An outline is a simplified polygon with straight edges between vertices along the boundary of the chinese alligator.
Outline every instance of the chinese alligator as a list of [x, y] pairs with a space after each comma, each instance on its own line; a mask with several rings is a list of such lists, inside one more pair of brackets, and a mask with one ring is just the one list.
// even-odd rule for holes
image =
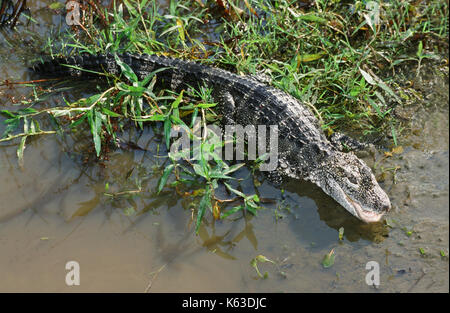
[[[278, 125], [278, 161], [278, 166], [273, 175], [277, 177], [288, 177], [310, 181], [318, 186], [353, 215], [365, 222], [377, 222], [391, 206], [388, 196], [378, 184], [370, 168], [352, 152], [343, 152], [334, 144], [327, 139], [320, 127], [318, 121], [305, 105], [291, 95], [257, 80], [250, 76], [240, 76], [221, 69], [210, 67], [193, 62], [152, 55], [138, 55], [125, 53], [117, 56], [135, 72], [139, 79], [143, 79], [156, 69], [164, 69], [157, 73], [159, 84], [178, 92], [189, 87], [207, 86], [213, 89], [212, 97], [220, 106], [227, 123], [234, 123], [242, 125]], [[87, 77], [95, 75], [91, 72], [103, 72], [119, 75], [121, 70], [113, 54], [104, 54], [96, 55], [84, 54], [71, 57], [54, 59], [33, 65], [33, 70], [41, 75], [60, 76]]]

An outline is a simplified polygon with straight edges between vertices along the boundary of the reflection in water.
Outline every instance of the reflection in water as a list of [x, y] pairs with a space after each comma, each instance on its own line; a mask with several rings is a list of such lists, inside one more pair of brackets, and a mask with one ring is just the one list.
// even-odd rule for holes
[[[324, 194], [319, 188], [312, 184], [307, 182], [292, 182], [287, 184], [286, 189], [294, 194], [286, 196], [294, 203], [298, 197], [306, 196], [314, 201], [314, 206], [317, 210], [320, 220], [324, 222], [328, 227], [337, 231], [342, 227], [345, 229], [344, 237], [351, 242], [356, 242], [362, 239], [377, 242], [383, 241], [388, 235], [388, 230], [383, 221], [368, 224], [361, 221], [349, 213], [331, 198]], [[311, 223], [302, 223], [302, 232], [313, 233], [312, 227], [318, 224], [311, 221]], [[316, 215], [310, 210], [309, 214], [305, 216], [305, 212], [302, 212], [303, 216], [302, 219], [308, 218], [313, 219]], [[314, 232], [327, 232], [327, 229], [320, 230], [318, 229]], [[335, 238], [335, 231], [333, 235]], [[313, 215], [314, 217], [308, 216]]]

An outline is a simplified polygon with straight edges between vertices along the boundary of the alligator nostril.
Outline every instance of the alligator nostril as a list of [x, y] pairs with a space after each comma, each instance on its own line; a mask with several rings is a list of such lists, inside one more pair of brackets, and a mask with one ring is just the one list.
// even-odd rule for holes
[[382, 209], [384, 212], [388, 212], [390, 210], [391, 206], [389, 205], [384, 205], [382, 208]]

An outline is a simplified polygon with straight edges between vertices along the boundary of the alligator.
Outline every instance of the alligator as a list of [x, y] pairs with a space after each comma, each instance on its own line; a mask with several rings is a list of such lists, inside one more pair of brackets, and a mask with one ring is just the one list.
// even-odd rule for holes
[[32, 66], [32, 70], [40, 75], [83, 77], [95, 76], [94, 72], [99, 72], [120, 75], [122, 70], [114, 57], [118, 57], [131, 68], [139, 79], [143, 79], [156, 70], [162, 70], [157, 73], [158, 83], [177, 92], [190, 87], [207, 86], [211, 88], [214, 101], [218, 103], [227, 122], [243, 125], [278, 125], [278, 165], [272, 177], [291, 178], [309, 181], [317, 185], [327, 194], [353, 215], [364, 222], [377, 222], [391, 207], [389, 197], [377, 182], [370, 168], [351, 151], [345, 152], [327, 138], [321, 128], [317, 119], [307, 106], [294, 97], [253, 77], [238, 75], [225, 70], [185, 60], [154, 55], [124, 53], [115, 56], [111, 54], [84, 54], [68, 57], [61, 57], [39, 62]]

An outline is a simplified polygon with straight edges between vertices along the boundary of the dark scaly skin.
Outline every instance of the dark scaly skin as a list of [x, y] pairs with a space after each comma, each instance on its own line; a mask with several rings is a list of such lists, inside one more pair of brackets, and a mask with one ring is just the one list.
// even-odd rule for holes
[[[388, 196], [378, 184], [370, 168], [351, 152], [345, 153], [338, 150], [327, 139], [320, 128], [317, 119], [301, 102], [283, 91], [266, 85], [248, 76], [240, 76], [221, 69], [206, 66], [192, 62], [153, 55], [142, 55], [124, 54], [119, 56], [122, 61], [130, 66], [139, 79], [143, 79], [153, 71], [163, 68], [168, 68], [158, 74], [158, 84], [179, 92], [190, 87], [207, 86], [213, 88], [213, 99], [219, 103], [227, 124], [235, 123], [242, 125], [278, 125], [279, 138], [278, 140], [279, 162], [273, 177], [288, 177], [307, 180], [314, 183], [356, 217], [366, 222], [377, 222], [391, 206]], [[41, 75], [82, 77], [95, 76], [94, 74], [64, 66], [63, 64], [73, 65], [82, 69], [119, 75], [121, 71], [115, 60], [113, 55], [86, 55], [56, 59], [34, 65], [33, 70]]]

